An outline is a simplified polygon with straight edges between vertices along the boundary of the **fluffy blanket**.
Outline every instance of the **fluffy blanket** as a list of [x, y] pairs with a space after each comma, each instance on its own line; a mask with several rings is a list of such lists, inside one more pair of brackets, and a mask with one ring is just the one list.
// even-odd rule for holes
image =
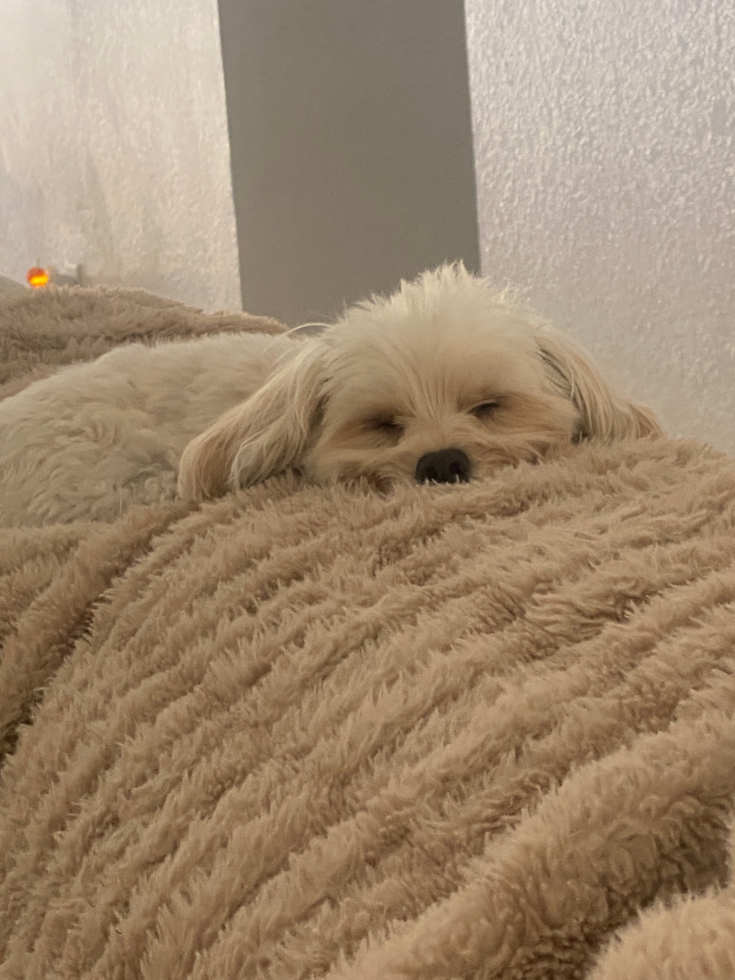
[[0, 532], [0, 728], [5, 759], [0, 790], [0, 979], [97, 978], [165, 980], [526, 978], [616, 980], [735, 978], [735, 887], [731, 882], [735, 761], [735, 462], [697, 443], [662, 440], [578, 448], [554, 462], [505, 470], [493, 480], [463, 486], [405, 488], [383, 497], [365, 488], [317, 489], [287, 476], [193, 511], [180, 503], [138, 508], [114, 522]]
[[211, 333], [252, 331], [273, 334], [287, 329], [276, 320], [242, 313], [222, 313], [208, 314], [142, 290], [75, 288], [31, 290], [20, 287], [6, 293], [0, 290], [0, 399], [19, 391], [32, 381], [48, 376], [66, 365], [94, 359], [122, 343], [149, 343], [173, 340], [187, 340]]

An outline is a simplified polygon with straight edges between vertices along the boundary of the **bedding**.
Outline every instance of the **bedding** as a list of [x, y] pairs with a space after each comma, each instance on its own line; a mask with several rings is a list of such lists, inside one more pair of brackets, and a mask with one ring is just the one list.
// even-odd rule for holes
[[187, 340], [211, 333], [236, 332], [281, 333], [287, 328], [272, 318], [241, 313], [206, 313], [143, 290], [116, 288], [50, 288], [35, 290], [19, 288], [6, 292], [0, 291], [0, 399], [20, 391], [33, 381], [48, 376], [69, 364], [90, 361], [123, 343], [154, 343], [172, 340]]
[[[502, 470], [495, 479], [457, 486], [401, 488], [383, 496], [365, 487], [316, 488], [287, 475], [199, 508], [176, 502], [135, 508], [114, 522], [0, 531], [0, 730], [0, 978], [56, 978], [423, 980], [443, 978], [732, 979], [735, 975], [734, 801], [735, 797], [735, 461], [695, 441], [654, 439], [575, 447], [552, 461]], [[66, 326], [84, 320], [81, 357], [130, 338], [129, 312], [116, 321], [117, 291], [59, 290], [0, 307], [2, 349], [18, 352], [3, 381], [12, 390], [76, 355]], [[181, 331], [229, 330], [234, 322], [141, 296], [138, 329], [152, 340]]]

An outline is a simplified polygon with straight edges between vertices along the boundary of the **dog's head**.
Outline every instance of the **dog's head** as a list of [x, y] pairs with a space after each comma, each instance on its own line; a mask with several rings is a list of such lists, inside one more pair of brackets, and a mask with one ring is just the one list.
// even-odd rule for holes
[[305, 342], [303, 348], [247, 401], [228, 412], [187, 446], [181, 461], [178, 491], [189, 499], [202, 499], [257, 482], [293, 466], [315, 481], [344, 480], [366, 477], [382, 487], [398, 482], [453, 482], [491, 475], [500, 466], [541, 458], [554, 447], [582, 439], [614, 440], [662, 433], [653, 414], [619, 396], [604, 380], [592, 362], [571, 340], [522, 309], [506, 294], [497, 292], [457, 264], [424, 274], [389, 297], [361, 303], [317, 337]]

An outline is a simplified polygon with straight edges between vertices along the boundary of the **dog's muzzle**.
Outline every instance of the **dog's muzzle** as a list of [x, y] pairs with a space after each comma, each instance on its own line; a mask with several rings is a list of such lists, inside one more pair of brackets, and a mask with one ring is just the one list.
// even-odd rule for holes
[[415, 480], [420, 483], [431, 482], [442, 483], [469, 482], [471, 473], [471, 466], [469, 458], [463, 451], [455, 448], [451, 448], [425, 454], [418, 461], [415, 472]]

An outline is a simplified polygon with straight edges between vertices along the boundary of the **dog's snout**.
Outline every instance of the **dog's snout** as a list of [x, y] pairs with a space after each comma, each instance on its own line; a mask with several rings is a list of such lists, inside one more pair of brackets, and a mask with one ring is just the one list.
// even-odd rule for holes
[[470, 460], [463, 451], [455, 448], [451, 448], [425, 454], [418, 461], [415, 472], [415, 480], [420, 483], [429, 482], [445, 483], [460, 482], [468, 482], [470, 478], [471, 468]]

